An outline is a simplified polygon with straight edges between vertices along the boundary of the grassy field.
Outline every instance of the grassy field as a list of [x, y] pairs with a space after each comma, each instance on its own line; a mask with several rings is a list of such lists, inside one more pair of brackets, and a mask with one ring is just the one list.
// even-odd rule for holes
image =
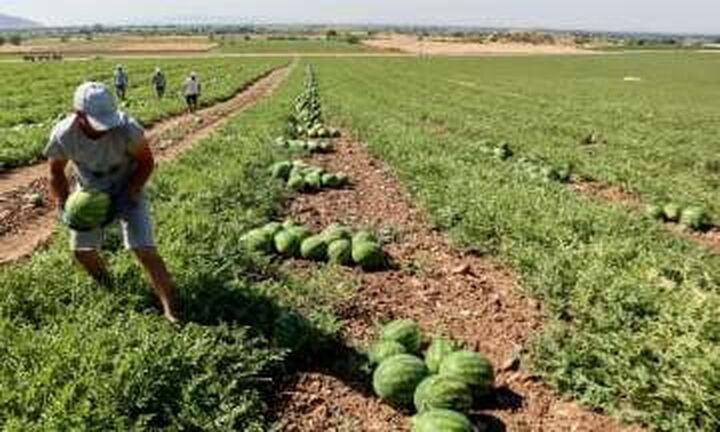
[[178, 334], [157, 314], [149, 291], [130, 256], [116, 252], [119, 247], [117, 233], [110, 236], [108, 254], [117, 283], [113, 289], [101, 289], [73, 270], [64, 233], [60, 232], [48, 251], [36, 255], [28, 264], [0, 268], [0, 429], [8, 431], [49, 430], [143, 430], [263, 431], [268, 429], [267, 397], [278, 388], [274, 378], [287, 363], [288, 350], [273, 341], [273, 320], [290, 310], [304, 314], [312, 325], [312, 334], [331, 336], [336, 327], [328, 305], [343, 295], [345, 284], [323, 285], [323, 279], [300, 281], [280, 271], [268, 258], [248, 254], [241, 248], [240, 235], [276, 215], [285, 195], [265, 173], [273, 159], [268, 142], [282, 129], [282, 121], [301, 85], [301, 73], [296, 73], [273, 99], [240, 116], [217, 135], [175, 162], [160, 169], [151, 187], [161, 248], [169, 262], [190, 324]]
[[[116, 61], [91, 61], [39, 64], [8, 63], [0, 64], [0, 70], [6, 77], [2, 85], [3, 99], [0, 114], [0, 170], [31, 163], [37, 159], [46, 143], [49, 132], [56, 119], [70, 110], [74, 88], [84, 80], [96, 80], [111, 83]], [[283, 59], [205, 59], [201, 60], [131, 60], [123, 61], [130, 78], [130, 86], [124, 107], [146, 125], [175, 113], [182, 112], [185, 108], [184, 100], [180, 96], [180, 90], [183, 80], [192, 69], [197, 72], [204, 86], [202, 104], [206, 105], [230, 96], [251, 80], [271, 68], [286, 63]], [[165, 100], [157, 101], [152, 94], [149, 78], [157, 65], [162, 67], [167, 77], [169, 85]]]
[[249, 40], [237, 39], [224, 41], [216, 51], [224, 53], [236, 53], [240, 54], [257, 53], [337, 53], [355, 53], [372, 52], [373, 50], [361, 44], [352, 44], [342, 40], [329, 40], [319, 39], [297, 40], [285, 40], [255, 39]]
[[[718, 57], [693, 54], [644, 55], [636, 56], [601, 56], [416, 60], [328, 59], [315, 61], [329, 111], [337, 122], [349, 125], [372, 150], [390, 164], [439, 227], [449, 230], [455, 240], [480, 252], [498, 256], [520, 276], [522, 286], [542, 299], [549, 315], [546, 327], [532, 348], [533, 367], [549, 384], [589, 405], [605, 409], [618, 418], [646, 423], [658, 430], [716, 430], [720, 425], [720, 346], [720, 292], [720, 258], [628, 210], [579, 195], [563, 185], [535, 180], [516, 169], [511, 162], [499, 162], [480, 151], [484, 140], [494, 143], [508, 142], [518, 154], [574, 163], [580, 174], [636, 191], [646, 201], [669, 197], [680, 202], [700, 202], [718, 213], [718, 173], [712, 168], [717, 157], [714, 132], [718, 117]], [[603, 139], [591, 149], [581, 145], [582, 139], [595, 130]], [[624, 82], [625, 76], [640, 76], [641, 82]]]

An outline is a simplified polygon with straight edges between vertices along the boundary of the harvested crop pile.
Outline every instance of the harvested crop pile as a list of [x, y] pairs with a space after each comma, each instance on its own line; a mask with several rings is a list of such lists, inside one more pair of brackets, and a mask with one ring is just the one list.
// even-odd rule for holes
[[287, 186], [293, 190], [301, 192], [315, 192], [324, 189], [336, 189], [345, 187], [350, 184], [349, 177], [343, 173], [331, 173], [322, 168], [310, 165], [300, 160], [294, 161], [283, 161], [275, 164], [269, 169], [273, 177], [286, 183]]
[[264, 254], [275, 254], [284, 258], [294, 258], [346, 266], [357, 266], [367, 271], [375, 271], [382, 270], [387, 267], [388, 263], [387, 255], [384, 251], [382, 246], [369, 231], [360, 231], [354, 234], [350, 228], [335, 224], [329, 226], [318, 234], [289, 220], [283, 223], [273, 222], [248, 232], [240, 238], [245, 247], [252, 252]]

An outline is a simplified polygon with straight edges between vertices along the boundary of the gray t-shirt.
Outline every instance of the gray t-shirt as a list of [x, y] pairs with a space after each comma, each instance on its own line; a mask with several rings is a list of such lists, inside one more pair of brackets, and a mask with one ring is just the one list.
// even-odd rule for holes
[[71, 115], [58, 123], [51, 133], [48, 144], [43, 153], [49, 159], [58, 159], [72, 161], [74, 168], [75, 178], [81, 187], [94, 189], [112, 194], [120, 192], [127, 184], [134, 172], [137, 164], [129, 153], [140, 144], [144, 131], [138, 122], [122, 112], [123, 121], [120, 126], [109, 131], [98, 140], [93, 140], [87, 137], [74, 123], [75, 115]]

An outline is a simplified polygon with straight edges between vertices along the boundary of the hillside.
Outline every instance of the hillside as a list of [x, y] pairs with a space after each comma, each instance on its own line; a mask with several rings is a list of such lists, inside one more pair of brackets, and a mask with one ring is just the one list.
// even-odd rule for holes
[[39, 23], [26, 19], [3, 14], [0, 14], [0, 30], [13, 29], [18, 29], [27, 28], [38, 27], [41, 25]]

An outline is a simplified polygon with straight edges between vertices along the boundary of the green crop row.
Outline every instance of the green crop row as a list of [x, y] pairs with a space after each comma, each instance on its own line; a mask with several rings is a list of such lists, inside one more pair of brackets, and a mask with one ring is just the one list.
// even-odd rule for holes
[[[0, 86], [3, 96], [0, 112], [0, 170], [29, 164], [37, 160], [46, 144], [49, 133], [54, 123], [71, 109], [73, 90], [82, 82], [88, 80], [101, 81], [111, 85], [116, 61], [100, 60], [42, 64], [22, 64], [8, 63], [0, 64], [0, 70], [5, 78]], [[185, 102], [180, 96], [182, 83], [191, 70], [196, 71], [203, 85], [204, 93], [200, 104], [207, 105], [230, 97], [252, 80], [271, 68], [286, 63], [286, 59], [204, 59], [200, 60], [128, 60], [123, 62], [130, 79], [127, 101], [121, 106], [147, 125], [185, 110]], [[150, 84], [150, 78], [155, 66], [161, 66], [169, 82], [166, 97], [159, 101], [154, 97]]]
[[[644, 196], [698, 197], [717, 211], [717, 193], [695, 169], [712, 155], [714, 119], [717, 115], [717, 75], [712, 72], [720, 58], [672, 54], [664, 56], [470, 59], [326, 59], [313, 62], [324, 89], [325, 112], [337, 123], [344, 124], [391, 166], [438, 226], [448, 230], [458, 243], [499, 257], [515, 271], [522, 285], [545, 303], [548, 323], [532, 344], [533, 369], [558, 390], [622, 419], [644, 423], [657, 430], [716, 430], [720, 425], [720, 315], [720, 257], [677, 237], [641, 215], [579, 195], [558, 183], [533, 182], [509, 164], [498, 164], [477, 148], [483, 139], [509, 143], [526, 154], [572, 163], [583, 173], [639, 191]], [[578, 143], [591, 130], [598, 129], [607, 141], [591, 153]], [[641, 87], [629, 87], [622, 77], [631, 74], [645, 77]]]
[[151, 294], [133, 258], [119, 250], [118, 232], [110, 231], [106, 251], [116, 280], [114, 289], [99, 288], [72, 267], [64, 230], [60, 230], [47, 251], [37, 253], [29, 263], [0, 268], [0, 429], [8, 431], [81, 430], [146, 430], [267, 431], [272, 417], [267, 405], [268, 395], [278, 391], [280, 369], [288, 366], [286, 345], [277, 342], [277, 318], [303, 316], [313, 334], [331, 335], [336, 328], [329, 305], [347, 288], [347, 284], [325, 283], [322, 271], [316, 281], [299, 281], [284, 273], [266, 257], [247, 253], [239, 239], [250, 228], [277, 216], [285, 194], [265, 172], [277, 151], [270, 142], [283, 128], [283, 119], [301, 85], [302, 75], [296, 72], [274, 98], [239, 116], [213, 138], [206, 140], [176, 162], [160, 167], [150, 187], [161, 250], [174, 276], [188, 325], [180, 331], [173, 330], [158, 314]]

